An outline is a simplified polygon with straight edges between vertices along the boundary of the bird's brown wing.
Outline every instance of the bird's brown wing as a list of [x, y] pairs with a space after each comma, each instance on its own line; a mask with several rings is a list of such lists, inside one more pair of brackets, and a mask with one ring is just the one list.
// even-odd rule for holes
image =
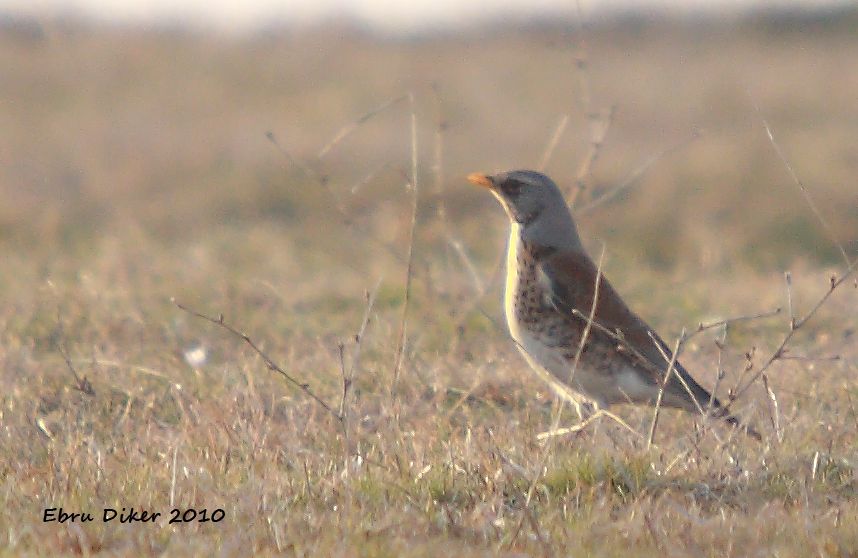
[[[598, 335], [595, 330], [614, 335], [618, 346], [628, 351], [638, 364], [644, 378], [656, 386], [662, 382], [669, 363], [672, 353], [667, 344], [638, 316], [628, 308], [606, 278], [600, 274], [595, 264], [583, 251], [537, 250], [539, 269], [548, 280], [551, 302], [557, 310], [574, 319], [586, 319], [592, 309], [598, 275], [598, 295], [591, 334]], [[674, 372], [664, 389], [687, 403], [687, 410], [707, 409], [711, 398], [714, 408], [720, 407], [720, 403], [704, 388], [697, 383], [680, 363], [675, 362]], [[689, 390], [694, 399], [689, 396]]]

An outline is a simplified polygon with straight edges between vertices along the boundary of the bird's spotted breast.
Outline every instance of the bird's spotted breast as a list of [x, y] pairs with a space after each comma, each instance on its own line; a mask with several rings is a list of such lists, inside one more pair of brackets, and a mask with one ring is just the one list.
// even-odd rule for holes
[[506, 317], [513, 337], [520, 342], [521, 334], [527, 334], [542, 344], [548, 347], [564, 348], [574, 346], [576, 351], [583, 327], [579, 320], [570, 319], [556, 310], [551, 302], [550, 286], [538, 266], [539, 262], [534, 247], [521, 239], [517, 227], [513, 227], [508, 253], [505, 304]]

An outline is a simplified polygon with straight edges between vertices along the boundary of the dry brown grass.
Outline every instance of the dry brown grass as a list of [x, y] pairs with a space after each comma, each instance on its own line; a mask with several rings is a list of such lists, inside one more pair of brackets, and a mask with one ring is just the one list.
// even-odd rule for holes
[[[663, 410], [653, 447], [607, 420], [575, 437], [536, 442], [552, 421], [553, 399], [527, 369], [500, 326], [494, 269], [504, 241], [504, 219], [494, 204], [461, 180], [468, 171], [537, 166], [562, 114], [570, 117], [546, 170], [569, 185], [589, 149], [575, 60], [579, 41], [561, 29], [489, 31], [479, 36], [384, 42], [341, 29], [243, 39], [49, 25], [42, 41], [0, 34], [0, 245], [0, 542], [6, 554], [251, 554], [399, 556], [477, 555], [855, 556], [858, 551], [858, 352], [855, 344], [858, 291], [847, 282], [794, 338], [767, 374], [776, 410], [759, 382], [735, 405], [764, 435], [760, 444], [686, 415]], [[783, 270], [792, 270], [792, 304], [800, 317], [825, 293], [841, 258], [772, 148], [753, 104], [760, 106], [788, 160], [853, 258], [858, 236], [857, 141], [858, 42], [852, 33], [813, 27], [764, 31], [729, 24], [710, 29], [646, 25], [592, 30], [587, 41], [592, 110], [619, 106], [583, 195], [584, 202], [619, 183], [648, 157], [700, 131], [700, 138], [655, 162], [636, 187], [579, 219], [591, 246], [607, 242], [606, 272], [630, 303], [669, 339], [703, 322], [787, 306]], [[681, 359], [704, 385], [713, 386], [722, 360], [721, 396], [737, 383], [749, 355], [755, 372], [789, 330], [784, 314], [705, 332], [689, 341]], [[318, 161], [313, 158], [348, 121], [410, 90], [416, 94], [420, 191], [404, 352], [398, 355], [411, 224], [411, 133], [407, 101], [373, 116]], [[199, 311], [223, 317], [337, 411], [358, 342], [361, 350], [340, 420], [267, 368], [258, 354], [218, 327], [175, 308], [171, 297]], [[163, 513], [156, 525], [101, 523], [101, 509], [131, 507]], [[165, 524], [172, 507], [225, 510], [220, 523]], [[91, 524], [43, 523], [46, 507], [95, 514]], [[621, 408], [619, 414], [645, 436], [653, 415], [649, 409]], [[183, 353], [200, 344], [209, 352], [205, 363], [191, 367]], [[267, 131], [311, 172], [296, 168], [266, 138]], [[95, 393], [79, 391], [61, 352]], [[463, 258], [468, 258], [488, 292], [482, 298]], [[377, 284], [366, 332], [354, 340]], [[432, 170], [440, 146], [444, 165]]]

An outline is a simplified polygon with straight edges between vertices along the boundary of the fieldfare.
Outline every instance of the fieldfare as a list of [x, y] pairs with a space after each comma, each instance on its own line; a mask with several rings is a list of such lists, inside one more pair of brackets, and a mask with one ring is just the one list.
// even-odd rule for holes
[[[684, 367], [672, 357], [670, 348], [640, 317], [630, 310], [584, 250], [574, 220], [561, 192], [550, 178], [536, 171], [518, 170], [491, 176], [477, 173], [468, 176], [469, 182], [488, 189], [501, 203], [511, 222], [507, 256], [504, 307], [509, 332], [531, 367], [552, 386], [559, 395], [572, 402], [581, 415], [580, 395], [600, 409], [616, 403], [655, 404], [661, 391], [661, 405], [722, 418], [737, 427], [740, 421], [727, 413], [720, 401], [694, 380]], [[759, 436], [752, 430], [746, 429], [753, 437]]]

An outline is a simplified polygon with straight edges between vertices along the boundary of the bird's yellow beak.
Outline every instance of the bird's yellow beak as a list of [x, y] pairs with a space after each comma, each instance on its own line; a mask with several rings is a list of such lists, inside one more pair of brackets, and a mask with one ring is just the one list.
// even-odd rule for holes
[[494, 184], [490, 176], [486, 175], [482, 173], [472, 173], [467, 176], [467, 180], [471, 183], [478, 186], [489, 189], [493, 188]]

